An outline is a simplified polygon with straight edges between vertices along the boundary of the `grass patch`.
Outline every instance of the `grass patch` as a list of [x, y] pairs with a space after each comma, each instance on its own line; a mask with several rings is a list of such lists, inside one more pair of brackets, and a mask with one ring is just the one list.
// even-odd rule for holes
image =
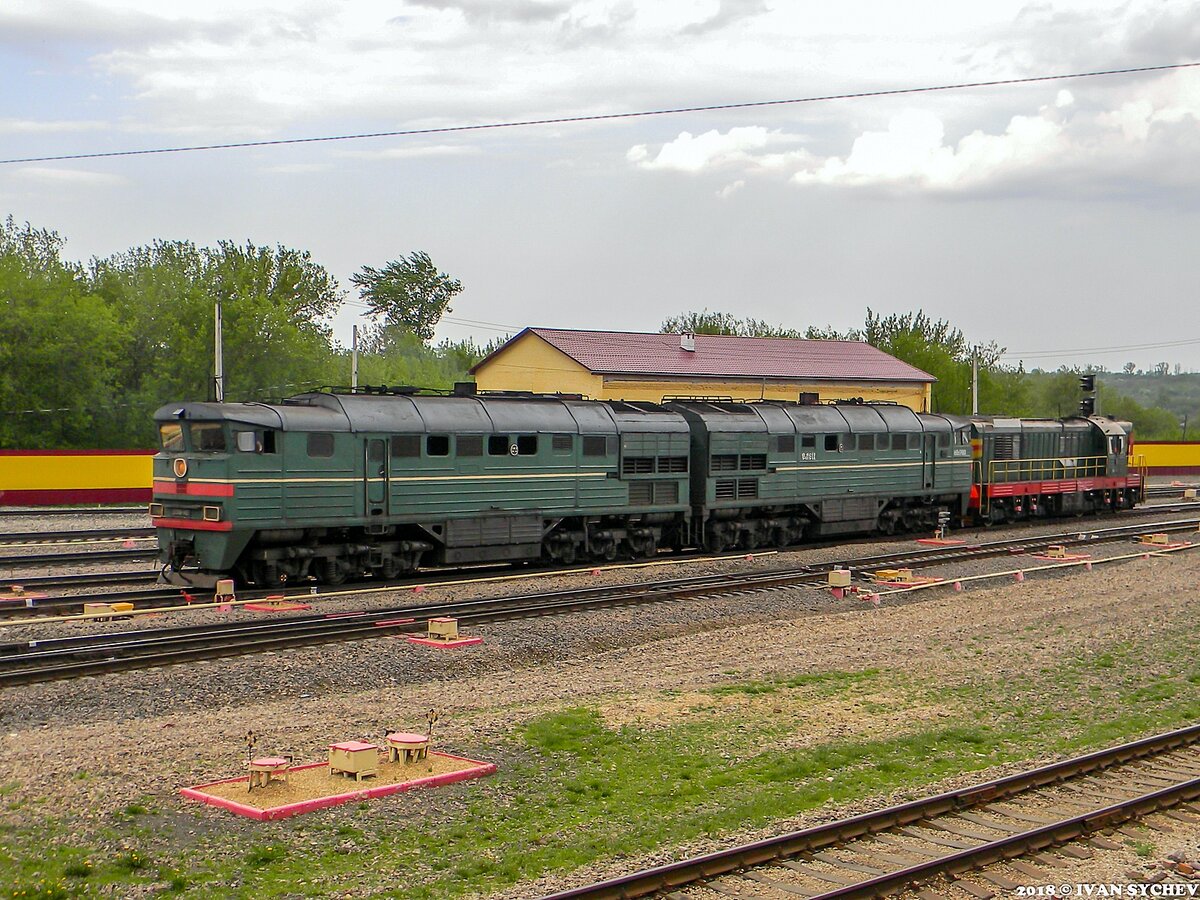
[[710, 689], [706, 692], [716, 696], [740, 694], [754, 695], [774, 693], [782, 689], [815, 686], [823, 686], [834, 690], [870, 680], [878, 676], [880, 669], [867, 669], [853, 672], [835, 671], [803, 674], [790, 677], [770, 680], [753, 680], [737, 684], [721, 685]]

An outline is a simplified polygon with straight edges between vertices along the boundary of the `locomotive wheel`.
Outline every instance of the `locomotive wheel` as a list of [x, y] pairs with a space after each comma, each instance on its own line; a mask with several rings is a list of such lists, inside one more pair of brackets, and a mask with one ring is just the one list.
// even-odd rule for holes
[[323, 582], [332, 585], [339, 585], [345, 582], [347, 577], [346, 570], [337, 559], [323, 558], [320, 564], [320, 577]]
[[569, 542], [562, 545], [558, 558], [560, 563], [568, 566], [575, 563], [577, 556], [577, 550], [576, 546], [573, 542]]

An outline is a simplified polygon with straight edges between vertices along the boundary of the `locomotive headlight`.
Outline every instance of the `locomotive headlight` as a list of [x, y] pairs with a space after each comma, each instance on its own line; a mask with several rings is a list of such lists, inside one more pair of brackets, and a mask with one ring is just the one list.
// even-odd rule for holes
[[221, 517], [221, 508], [217, 506], [204, 506], [202, 510], [202, 516], [205, 521], [220, 521]]
[[173, 462], [173, 472], [177, 478], [182, 478], [186, 476], [188, 469], [188, 464], [186, 458], [178, 457]]
[[165, 513], [164, 505], [161, 503], [150, 503], [148, 509], [149, 516], [153, 518], [158, 517], [163, 517]]

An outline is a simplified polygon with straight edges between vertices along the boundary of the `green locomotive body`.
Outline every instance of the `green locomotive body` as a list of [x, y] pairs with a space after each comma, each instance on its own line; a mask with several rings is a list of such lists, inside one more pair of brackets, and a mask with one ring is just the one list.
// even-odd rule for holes
[[276, 584], [312, 576], [331, 584], [372, 572], [390, 578], [419, 566], [541, 558], [570, 562], [577, 558], [615, 559], [620, 553], [651, 556], [661, 542], [679, 544], [688, 529], [687, 430], [683, 422], [655, 406], [547, 398], [458, 397], [310, 393], [276, 405], [196, 403], [157, 411], [163, 450], [154, 461], [154, 516], [171, 581], [209, 585], [223, 572], [257, 584]]

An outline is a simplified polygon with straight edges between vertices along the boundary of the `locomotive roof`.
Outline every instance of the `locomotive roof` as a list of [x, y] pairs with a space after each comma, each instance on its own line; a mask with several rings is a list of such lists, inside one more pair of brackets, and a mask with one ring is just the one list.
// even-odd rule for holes
[[400, 433], [588, 433], [593, 434], [638, 432], [685, 433], [688, 427], [680, 415], [655, 404], [531, 397], [518, 397], [339, 394], [313, 392], [295, 396], [278, 404], [242, 403], [187, 403], [161, 407], [154, 416], [158, 422], [178, 419], [239, 422], [259, 427], [301, 431]]
[[765, 401], [746, 403], [723, 401], [680, 400], [667, 403], [668, 408], [678, 408], [688, 417], [702, 421], [710, 431], [721, 432], [817, 433], [926, 432], [945, 432], [968, 425], [967, 420], [935, 414], [916, 413], [907, 407], [894, 404], [850, 403], [840, 404], [802, 404]]

